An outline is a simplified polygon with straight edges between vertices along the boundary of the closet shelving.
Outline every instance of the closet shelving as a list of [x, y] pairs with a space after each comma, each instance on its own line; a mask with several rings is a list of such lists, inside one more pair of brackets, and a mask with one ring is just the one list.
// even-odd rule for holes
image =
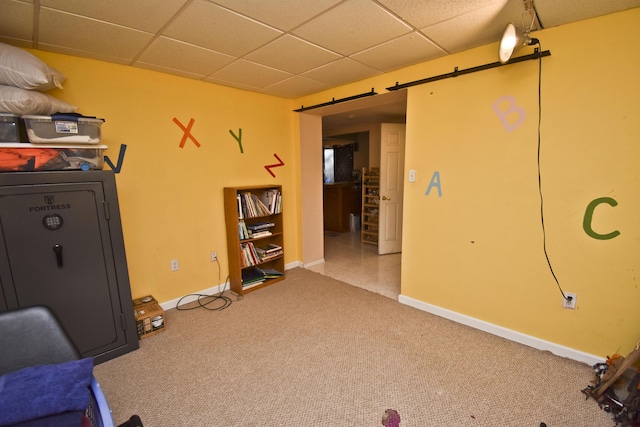
[[362, 180], [362, 204], [361, 227], [361, 242], [367, 244], [378, 245], [379, 216], [380, 200], [380, 179], [379, 168], [373, 168], [368, 172], [363, 167]]

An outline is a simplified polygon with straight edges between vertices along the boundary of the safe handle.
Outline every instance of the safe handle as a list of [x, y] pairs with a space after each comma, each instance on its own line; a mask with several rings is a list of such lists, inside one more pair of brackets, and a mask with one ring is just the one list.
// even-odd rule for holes
[[62, 267], [63, 265], [62, 251], [63, 249], [62, 245], [58, 244], [56, 244], [53, 246], [53, 250], [55, 253], [58, 267]]

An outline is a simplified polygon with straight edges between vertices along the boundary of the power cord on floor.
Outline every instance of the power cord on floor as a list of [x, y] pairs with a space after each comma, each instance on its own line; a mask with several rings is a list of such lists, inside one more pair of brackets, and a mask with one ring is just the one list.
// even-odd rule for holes
[[[233, 302], [230, 297], [223, 295], [226, 289], [230, 279], [228, 275], [222, 288], [219, 293], [210, 295], [197, 293], [185, 295], [179, 299], [176, 305], [176, 310], [185, 311], [202, 308], [207, 310], [218, 311], [228, 308]], [[186, 298], [192, 298], [196, 296], [197, 305], [186, 307], [181, 307], [182, 301]], [[221, 270], [219, 260], [216, 259], [218, 267], [218, 284], [220, 281], [220, 272]], [[218, 304], [214, 307], [208, 307], [214, 303]]]
[[[176, 309], [181, 311], [185, 311], [190, 310], [201, 308], [213, 311], [218, 311], [228, 308], [232, 303], [232, 299], [228, 297], [223, 295], [224, 291], [224, 287], [226, 287], [226, 282], [225, 285], [220, 293], [211, 295], [203, 294], [189, 294], [184, 296], [180, 299], [176, 305]], [[184, 298], [197, 297], [197, 303], [199, 304], [189, 307], [181, 307], [180, 305]], [[212, 308], [208, 306], [217, 301], [219, 304], [221, 301], [221, 305]]]

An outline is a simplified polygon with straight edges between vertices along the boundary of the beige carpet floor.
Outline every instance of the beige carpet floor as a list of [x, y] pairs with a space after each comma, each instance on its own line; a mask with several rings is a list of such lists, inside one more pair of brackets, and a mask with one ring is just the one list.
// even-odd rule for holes
[[166, 331], [141, 341], [141, 349], [97, 366], [94, 372], [106, 396], [118, 425], [137, 413], [146, 427], [205, 426], [380, 426], [385, 409], [395, 409], [401, 416], [401, 427], [443, 426], [537, 426], [613, 426], [611, 417], [580, 392], [594, 376], [591, 367], [494, 336], [403, 305], [391, 299], [304, 269], [288, 270], [286, 280], [249, 294], [223, 311], [192, 310], [188, 311], [169, 310], [166, 314]]

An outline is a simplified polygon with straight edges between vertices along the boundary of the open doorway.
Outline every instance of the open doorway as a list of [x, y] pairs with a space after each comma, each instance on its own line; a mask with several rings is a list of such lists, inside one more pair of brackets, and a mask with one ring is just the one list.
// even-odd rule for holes
[[[302, 151], [308, 150], [307, 157], [317, 166], [303, 167], [303, 190], [307, 195], [316, 194], [317, 199], [310, 204], [310, 200], [304, 201], [308, 214], [303, 210], [303, 246], [305, 267], [377, 293], [396, 299], [400, 293], [401, 253], [379, 256], [376, 246], [362, 245], [359, 227], [353, 232], [350, 220], [348, 229], [343, 222], [343, 231], [325, 230], [325, 217], [314, 217], [313, 203], [324, 211], [327, 198], [324, 190], [326, 177], [324, 147], [351, 145], [354, 151], [351, 182], [345, 184], [353, 194], [349, 198], [358, 205], [354, 212], [360, 212], [362, 197], [360, 184], [362, 168], [379, 167], [381, 159], [380, 143], [382, 123], [406, 123], [406, 92], [400, 91], [322, 108], [308, 112], [320, 117], [320, 121], [310, 118], [311, 125], [305, 126], [306, 120], [301, 120], [301, 141]], [[318, 250], [317, 240], [313, 241], [311, 236], [322, 237], [321, 253], [313, 252]], [[314, 191], [304, 191], [305, 185], [313, 187]], [[322, 176], [320, 183], [312, 176]], [[317, 167], [321, 173], [317, 173], [310, 169]], [[308, 128], [315, 128], [315, 132], [309, 132]], [[319, 192], [317, 185], [323, 186]]]

